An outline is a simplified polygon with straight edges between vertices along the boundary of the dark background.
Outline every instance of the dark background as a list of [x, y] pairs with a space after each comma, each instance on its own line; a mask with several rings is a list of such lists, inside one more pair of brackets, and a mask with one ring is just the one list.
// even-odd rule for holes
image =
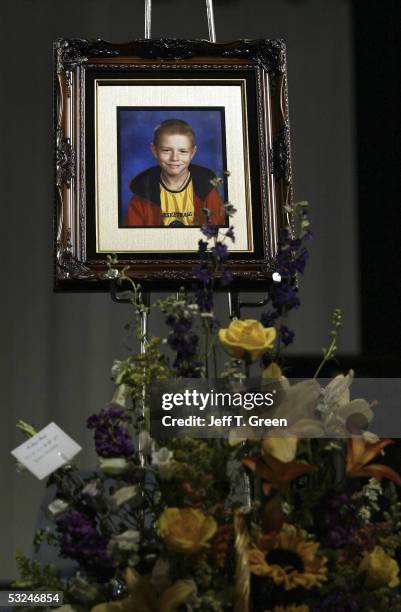
[[[215, 0], [216, 37], [220, 42], [241, 38], [283, 38], [287, 41], [291, 131], [295, 198], [311, 201], [310, 215], [315, 235], [305, 279], [301, 284], [302, 307], [291, 320], [297, 332], [294, 362], [300, 366], [299, 374], [312, 375], [322, 346], [326, 346], [332, 310], [337, 307], [344, 309], [344, 326], [338, 343], [342, 368], [355, 367], [357, 374], [398, 376], [401, 338], [400, 311], [400, 114], [401, 8], [399, 0]], [[13, 424], [20, 417], [42, 427], [54, 420], [85, 449], [81, 456], [82, 464], [92, 464], [91, 439], [83, 427], [85, 418], [102, 407], [110, 397], [109, 369], [114, 358], [124, 356], [123, 327], [129, 316], [129, 308], [115, 305], [107, 295], [54, 295], [52, 291], [53, 223], [52, 41], [58, 37], [99, 37], [119, 42], [143, 36], [143, 0], [0, 0], [1, 87], [0, 96], [1, 135], [0, 172], [2, 224], [1, 241], [2, 301], [1, 360], [2, 395], [0, 480], [2, 495], [0, 514], [0, 579], [11, 578], [15, 572], [12, 557], [16, 547], [29, 551], [44, 485], [28, 474], [16, 475], [9, 451], [22, 441]], [[208, 34], [203, 0], [154, 0], [153, 37], [203, 38]], [[227, 319], [226, 302], [220, 297], [217, 308], [223, 324]], [[151, 330], [161, 334], [161, 321], [151, 320]]]
[[361, 259], [360, 292], [363, 299], [361, 311], [362, 353], [366, 354], [398, 356], [398, 376], [400, 372], [401, 325], [395, 323], [394, 314], [399, 312], [401, 303], [400, 276], [401, 249], [399, 228], [400, 224], [401, 184], [401, 42], [400, 28], [396, 24], [401, 22], [401, 4], [396, 0], [380, 2], [357, 0], [352, 4], [354, 60], [355, 64], [355, 100], [358, 190], [358, 225]]

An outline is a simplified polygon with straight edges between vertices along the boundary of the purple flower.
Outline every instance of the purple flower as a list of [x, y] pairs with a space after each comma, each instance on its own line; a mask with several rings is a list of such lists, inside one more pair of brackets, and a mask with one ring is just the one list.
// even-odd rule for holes
[[200, 280], [200, 281], [205, 283], [209, 281], [212, 277], [212, 273], [204, 264], [200, 264], [193, 267], [192, 270], [193, 275]]
[[217, 242], [215, 246], [211, 248], [211, 252], [215, 258], [222, 260], [227, 258], [227, 251], [228, 250], [226, 245], [220, 242]]
[[88, 429], [94, 429], [98, 425], [100, 421], [100, 417], [96, 414], [89, 416], [86, 424]]
[[317, 603], [311, 606], [311, 612], [356, 612], [361, 609], [360, 607], [359, 600], [356, 594], [352, 593], [345, 587], [342, 587], [330, 593], [324, 597]]
[[208, 239], [212, 238], [217, 237], [219, 229], [217, 225], [209, 221], [201, 226], [201, 231]]
[[263, 326], [266, 327], [273, 327], [277, 319], [280, 315], [279, 312], [275, 311], [267, 311], [263, 313], [262, 314], [260, 320]]
[[200, 376], [197, 370], [199, 363], [196, 359], [198, 350], [199, 340], [197, 334], [192, 331], [193, 321], [192, 316], [176, 316], [170, 315], [166, 318], [166, 322], [171, 329], [167, 339], [168, 344], [172, 350], [176, 352], [176, 356], [173, 364], [179, 376], [192, 377]]
[[59, 536], [58, 540], [61, 556], [75, 560], [89, 572], [96, 572], [97, 575], [107, 576], [112, 570], [111, 561], [106, 552], [107, 539], [98, 532], [94, 519], [81, 512], [73, 511], [61, 516], [56, 523]]
[[199, 240], [198, 245], [198, 254], [201, 259], [204, 259], [206, 256], [208, 245], [207, 241]]
[[120, 406], [116, 404], [111, 403], [98, 414], [91, 415], [87, 420], [87, 429], [93, 429], [102, 424], [109, 422], [110, 419], [121, 419], [125, 417], [125, 413], [124, 409]]
[[295, 332], [284, 325], [281, 325], [279, 331], [281, 343], [282, 341], [285, 346], [287, 346], [290, 344], [294, 341], [295, 333]]
[[178, 319], [177, 319], [173, 326], [173, 329], [175, 333], [177, 333], [182, 334], [190, 331], [192, 327], [192, 320], [189, 318], [180, 318]]
[[335, 495], [331, 491], [323, 502], [320, 514], [321, 518], [321, 527], [323, 534], [322, 538], [328, 546], [338, 549], [348, 545], [352, 540], [355, 532], [358, 527], [358, 518], [356, 510], [351, 497], [347, 493], [343, 493]]
[[283, 251], [277, 256], [276, 263], [277, 270], [283, 278], [291, 278], [298, 272], [303, 274], [309, 255], [307, 248], [303, 248], [296, 252], [290, 249], [287, 251]]
[[134, 450], [133, 444], [126, 428], [122, 426], [115, 425], [107, 427], [104, 426], [96, 428], [94, 438], [96, 451], [99, 456], [104, 457], [128, 457], [132, 455]]
[[286, 312], [287, 311], [293, 308], [297, 309], [300, 305], [300, 301], [296, 291], [288, 284], [283, 283], [280, 285], [274, 286], [272, 287], [271, 296], [272, 305], [277, 309], [284, 307]]
[[228, 268], [224, 267], [223, 270], [221, 278], [221, 282], [223, 286], [226, 286], [232, 282], [233, 278], [232, 274]]
[[195, 354], [197, 350], [199, 339], [197, 335], [193, 333], [189, 334], [179, 334], [171, 333], [168, 338], [168, 343], [171, 348], [181, 354], [181, 355], [190, 356]]
[[230, 217], [234, 216], [237, 211], [237, 209], [230, 203], [226, 203], [225, 205], [224, 203], [224, 208], [227, 215]]
[[95, 446], [97, 454], [102, 457], [130, 457], [134, 451], [134, 447], [128, 429], [124, 424], [127, 419], [126, 414], [123, 408], [115, 404], [110, 404], [110, 406], [104, 409], [97, 415], [90, 416], [87, 420], [87, 428], [95, 430], [94, 435]]
[[306, 230], [301, 238], [292, 238], [288, 229], [282, 229], [280, 232], [278, 246], [278, 250], [276, 258], [276, 268], [283, 278], [291, 278], [297, 273], [303, 273], [309, 254], [303, 243], [311, 239], [312, 235], [311, 230]]
[[105, 414], [107, 414], [107, 417], [110, 418], [114, 419], [118, 419], [122, 418], [125, 414], [125, 413], [124, 409], [120, 406], [115, 404], [111, 404], [106, 410]]
[[231, 227], [226, 231], [225, 236], [230, 239], [231, 239], [234, 244], [235, 240], [234, 228], [233, 226], [229, 226]]
[[[293, 309], [299, 308], [300, 302], [297, 290], [294, 288], [293, 279], [297, 273], [304, 273], [309, 254], [304, 245], [306, 241], [311, 239], [312, 234], [307, 225], [307, 214], [305, 210], [300, 213], [301, 225], [301, 234], [299, 238], [293, 238], [292, 233], [289, 228], [280, 229], [277, 252], [274, 269], [280, 274], [282, 281], [278, 284], [272, 282], [268, 290], [268, 302], [273, 308], [261, 314], [261, 322], [266, 328], [274, 325], [279, 317], [286, 315]], [[279, 331], [281, 340], [283, 344], [287, 345], [294, 341], [294, 332], [286, 326], [281, 326]]]
[[196, 302], [198, 306], [201, 313], [208, 312], [212, 312], [214, 304], [214, 298], [213, 293], [210, 289], [206, 288], [201, 288], [196, 290], [195, 295]]

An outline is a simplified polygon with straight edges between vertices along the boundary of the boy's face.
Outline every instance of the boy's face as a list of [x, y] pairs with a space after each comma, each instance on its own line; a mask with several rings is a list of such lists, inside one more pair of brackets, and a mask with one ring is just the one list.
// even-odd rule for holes
[[187, 174], [189, 165], [196, 152], [196, 147], [189, 136], [184, 134], [162, 134], [157, 145], [151, 144], [151, 150], [164, 174], [173, 177], [185, 176]]

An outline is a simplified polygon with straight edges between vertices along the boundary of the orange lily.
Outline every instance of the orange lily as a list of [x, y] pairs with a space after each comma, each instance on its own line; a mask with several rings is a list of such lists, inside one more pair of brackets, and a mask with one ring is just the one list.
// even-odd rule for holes
[[374, 442], [366, 441], [363, 437], [352, 437], [348, 441], [346, 473], [350, 476], [365, 476], [381, 480], [384, 476], [401, 486], [401, 476], [394, 470], [388, 466], [375, 463], [368, 463], [373, 459], [386, 447], [394, 442], [388, 437]]
[[284, 463], [277, 459], [271, 455], [266, 455], [262, 458], [256, 458], [246, 457], [242, 459], [242, 464], [250, 469], [264, 481], [262, 486], [263, 494], [268, 495], [272, 489], [283, 490], [293, 480], [299, 476], [313, 472], [317, 470], [317, 466], [307, 464], [293, 461]]

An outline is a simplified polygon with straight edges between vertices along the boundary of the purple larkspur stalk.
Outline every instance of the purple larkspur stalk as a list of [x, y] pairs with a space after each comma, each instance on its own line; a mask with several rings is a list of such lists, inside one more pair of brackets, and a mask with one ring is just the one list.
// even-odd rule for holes
[[286, 346], [287, 346], [293, 342], [295, 336], [295, 332], [287, 327], [286, 325], [281, 325], [279, 329], [280, 339], [282, 343]]
[[219, 226], [213, 223], [208, 220], [206, 223], [201, 226], [201, 231], [208, 239], [212, 238], [217, 237], [219, 230]]
[[[199, 280], [201, 284], [194, 287], [195, 299], [201, 313], [212, 313], [214, 304], [213, 284], [215, 280], [219, 280], [224, 287], [232, 282], [232, 274], [227, 265], [228, 255], [228, 247], [224, 242], [225, 238], [235, 242], [234, 226], [230, 226], [226, 231], [213, 224], [208, 217], [206, 223], [201, 227], [201, 231], [208, 240], [213, 239], [214, 243], [210, 248], [206, 241], [200, 240], [198, 244], [198, 256], [201, 262], [193, 267], [192, 271], [195, 277]], [[214, 320], [210, 319], [210, 325], [214, 326]], [[231, 213], [234, 214], [235, 209], [232, 207]], [[219, 234], [223, 240], [218, 240]]]
[[235, 240], [234, 227], [232, 226], [231, 225], [227, 231], [226, 230], [225, 236], [230, 239], [233, 241], [231, 242], [235, 242]]
[[[260, 320], [265, 327], [275, 326], [280, 318], [287, 315], [292, 309], [298, 309], [300, 305], [300, 301], [297, 290], [294, 286], [294, 278], [297, 273], [303, 274], [309, 255], [305, 243], [312, 238], [312, 233], [309, 228], [304, 230], [299, 238], [293, 238], [289, 229], [285, 228], [280, 231], [276, 259], [276, 271], [281, 275], [281, 283], [272, 283], [269, 289], [268, 302], [272, 308], [267, 311], [262, 313]], [[293, 342], [295, 333], [285, 325], [279, 325], [278, 330], [280, 341], [287, 346]], [[301, 223], [307, 223], [307, 214], [304, 209], [300, 214]]]
[[197, 358], [199, 342], [199, 337], [193, 330], [193, 317], [189, 314], [179, 313], [178, 311], [177, 315], [169, 315], [166, 319], [166, 323], [171, 329], [167, 339], [167, 342], [171, 349], [177, 353], [173, 365], [179, 375], [184, 377], [193, 378], [199, 377], [199, 371], [201, 363]]

